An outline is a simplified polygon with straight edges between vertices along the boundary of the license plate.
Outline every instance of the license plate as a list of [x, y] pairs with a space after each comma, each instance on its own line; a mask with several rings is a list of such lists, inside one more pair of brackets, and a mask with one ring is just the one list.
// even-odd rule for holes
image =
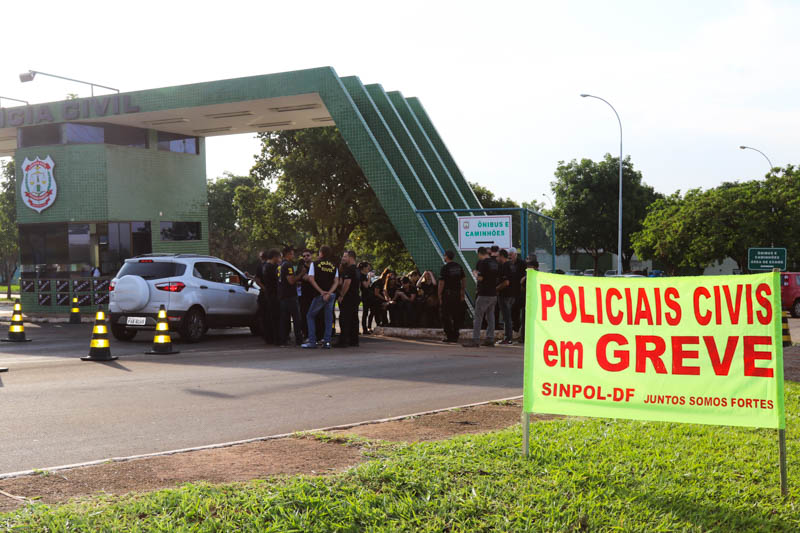
[[127, 317], [127, 321], [126, 323], [127, 325], [138, 326], [142, 326], [146, 324], [146, 318], [144, 317]]

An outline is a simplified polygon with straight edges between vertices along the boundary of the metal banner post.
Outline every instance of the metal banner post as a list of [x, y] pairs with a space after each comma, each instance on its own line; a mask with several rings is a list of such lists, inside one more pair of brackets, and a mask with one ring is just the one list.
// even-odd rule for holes
[[529, 442], [530, 420], [530, 413], [524, 411], [524, 407], [523, 406], [522, 421], [522, 427], [523, 441], [522, 452], [524, 457], [529, 457]]
[[779, 438], [780, 474], [781, 496], [788, 496], [788, 489], [786, 449], [785, 429], [779, 429], [778, 434]]
[[[788, 480], [787, 465], [786, 448], [785, 429], [778, 429], [779, 449], [779, 461], [780, 477], [781, 495], [785, 497], [788, 495]], [[772, 268], [773, 273], [779, 273], [781, 272], [780, 268]], [[780, 347], [782, 344], [778, 344]]]

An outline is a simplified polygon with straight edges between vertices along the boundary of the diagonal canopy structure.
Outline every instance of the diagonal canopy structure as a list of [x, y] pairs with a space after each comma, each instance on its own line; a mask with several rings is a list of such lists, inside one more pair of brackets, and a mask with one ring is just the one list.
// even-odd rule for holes
[[[331, 66], [311, 69], [139, 91], [67, 101], [0, 109], [0, 155], [16, 154], [18, 176], [22, 176], [21, 160], [53, 154], [59, 197], [52, 208], [36, 213], [18, 201], [19, 224], [75, 220], [75, 213], [91, 212], [93, 218], [112, 220], [134, 216], [119, 204], [137, 192], [130, 187], [133, 180], [146, 190], [150, 179], [166, 183], [177, 180], [202, 186], [202, 192], [180, 209], [199, 209], [203, 239], [194, 248], [184, 242], [181, 251], [207, 252], [207, 211], [204, 205], [205, 183], [204, 137], [336, 125], [419, 268], [439, 271], [442, 249], [458, 250], [456, 213], [437, 213], [425, 221], [417, 211], [478, 209], [482, 207], [447, 149], [420, 101], [376, 84], [364, 85], [357, 76], [339, 77]], [[44, 148], [31, 141], [38, 128], [62, 124], [96, 124], [146, 129], [151, 148], [123, 156], [118, 152], [135, 148], [105, 145], [93, 154], [92, 171], [87, 173], [88, 147], [66, 141], [62, 130], [60, 143], [52, 142]], [[177, 138], [196, 138], [201, 164], [167, 160], [151, 146], [167, 134]], [[141, 216], [156, 225], [166, 208], [154, 208]], [[92, 196], [92, 206], [86, 206], [87, 194], [69, 194], [86, 188], [101, 189], [104, 194]], [[475, 257], [457, 252], [457, 258], [468, 272]], [[154, 231], [151, 251], [166, 249]], [[131, 174], [130, 167], [144, 166]]]

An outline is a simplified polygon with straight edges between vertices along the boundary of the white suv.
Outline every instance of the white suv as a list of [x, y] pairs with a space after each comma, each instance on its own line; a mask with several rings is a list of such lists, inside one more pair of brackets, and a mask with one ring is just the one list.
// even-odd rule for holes
[[109, 310], [111, 331], [116, 339], [125, 341], [133, 339], [138, 330], [154, 330], [160, 305], [165, 305], [171, 330], [176, 330], [186, 342], [198, 342], [209, 328], [250, 327], [253, 334], [259, 334], [258, 301], [259, 290], [239, 270], [223, 260], [214, 257], [191, 254], [149, 254], [128, 259], [110, 284]]

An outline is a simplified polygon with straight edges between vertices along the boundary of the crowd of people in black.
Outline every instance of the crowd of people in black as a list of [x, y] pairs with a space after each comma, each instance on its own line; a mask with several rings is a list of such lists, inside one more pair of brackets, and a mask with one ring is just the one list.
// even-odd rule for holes
[[[261, 262], [255, 276], [250, 277], [260, 286], [259, 307], [261, 322], [261, 330], [266, 342], [288, 347], [291, 334], [296, 345], [305, 348], [317, 348], [318, 344], [325, 348], [355, 346], [359, 345], [358, 314], [362, 281], [356, 263], [356, 253], [347, 250], [340, 259], [333, 257], [331, 247], [322, 246], [316, 258], [311, 250], [303, 250], [299, 261], [295, 264], [295, 249], [286, 246], [281, 253], [275, 249], [260, 254]], [[338, 302], [340, 333], [336, 344], [331, 343], [334, 326], [334, 307]]]
[[520, 330], [520, 338], [524, 340], [524, 291], [527, 268], [538, 269], [539, 265], [535, 256], [531, 256], [524, 262], [518, 256], [515, 249], [499, 249], [496, 245], [490, 248], [480, 247], [477, 251], [478, 261], [473, 272], [477, 280], [477, 287], [474, 313], [472, 339], [463, 346], [468, 347], [476, 347], [480, 345], [480, 340], [482, 325], [486, 322], [486, 334], [483, 346], [495, 346], [495, 336], [496, 309], [499, 309], [504, 328], [503, 337], [499, 344], [513, 344], [513, 331]]
[[[466, 276], [453, 251], [447, 250], [443, 256], [444, 263], [437, 278], [431, 270], [420, 273], [417, 269], [401, 275], [387, 267], [379, 275], [368, 262], [357, 262], [355, 251], [346, 251], [340, 259], [332, 256], [331, 248], [323, 245], [317, 254], [305, 248], [297, 259], [293, 247], [260, 252], [261, 262], [255, 275], [250, 277], [260, 286], [259, 304], [262, 334], [267, 343], [288, 347], [292, 332], [294, 344], [306, 349], [359, 346], [359, 334], [372, 334], [373, 325], [381, 326], [443, 328], [445, 335], [442, 342], [453, 343], [458, 341], [459, 330], [464, 324], [466, 305]], [[521, 293], [526, 267], [539, 267], [534, 257], [526, 263], [519, 258], [515, 249], [502, 250], [494, 248], [478, 250], [479, 261], [474, 272], [478, 281], [473, 328], [473, 342], [466, 345], [477, 346], [484, 318], [488, 327], [485, 344], [494, 344], [495, 306], [499, 307], [505, 330], [504, 344], [512, 344], [513, 331], [523, 331], [523, 303]], [[335, 326], [335, 307], [338, 303], [339, 331], [337, 343], [332, 343]], [[358, 310], [362, 306], [360, 329]]]

